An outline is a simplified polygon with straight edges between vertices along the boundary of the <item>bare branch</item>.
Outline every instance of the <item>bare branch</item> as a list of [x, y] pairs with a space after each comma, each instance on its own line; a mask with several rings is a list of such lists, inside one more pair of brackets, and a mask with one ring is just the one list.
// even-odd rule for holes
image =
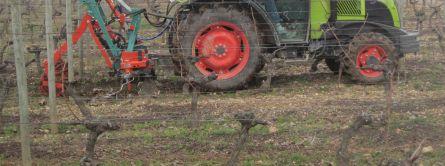
[[227, 164], [229, 166], [236, 166], [238, 161], [239, 156], [245, 145], [248, 140], [249, 134], [249, 130], [257, 125], [270, 125], [267, 121], [256, 119], [254, 114], [250, 112], [242, 112], [244, 113], [239, 113], [235, 115], [235, 119], [236, 119], [241, 123], [242, 127], [239, 139], [235, 146], [235, 149], [231, 152], [231, 157]]
[[414, 162], [418, 160], [420, 157], [423, 145], [425, 141], [425, 139], [423, 139], [417, 148], [410, 157], [409, 159], [404, 162], [404, 165], [406, 166], [410, 166], [414, 165]]
[[84, 105], [86, 105], [85, 103], [80, 97], [72, 86], [73, 85], [68, 85], [67, 91], [66, 92], [72, 97], [82, 113], [86, 118], [86, 120], [84, 124], [88, 130], [90, 130], [87, 143], [86, 146], [86, 155], [81, 160], [81, 165], [91, 165], [92, 162], [93, 164], [94, 151], [97, 140], [100, 135], [107, 131], [117, 130], [121, 127], [120, 126], [114, 122], [107, 120], [96, 119], [92, 114], [90, 110]]
[[71, 96], [76, 104], [79, 108], [83, 116], [85, 116], [86, 120], [93, 120], [93, 116], [91, 112], [85, 105], [86, 105], [85, 103], [77, 93], [72, 87], [72, 85], [68, 85], [66, 91], [67, 92], [69, 96]]
[[342, 138], [342, 139], [340, 147], [337, 152], [337, 164], [340, 165], [345, 166], [350, 165], [350, 156], [348, 153], [348, 149], [350, 142], [352, 138], [361, 127], [368, 125], [372, 125], [373, 121], [372, 117], [368, 115], [362, 115], [357, 117], [357, 118], [354, 122], [345, 132]]

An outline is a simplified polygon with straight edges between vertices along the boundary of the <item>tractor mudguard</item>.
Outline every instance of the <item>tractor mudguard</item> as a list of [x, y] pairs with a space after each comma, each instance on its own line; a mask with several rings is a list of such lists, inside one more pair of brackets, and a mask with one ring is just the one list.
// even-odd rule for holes
[[[398, 50], [400, 54], [413, 53], [420, 51], [420, 44], [417, 38], [419, 33], [413, 32], [408, 32], [402, 29], [396, 27], [390, 26], [384, 24], [372, 22], [368, 22], [364, 23], [363, 21], [340, 21], [335, 23], [336, 31], [336, 35], [341, 36], [348, 36], [352, 37], [357, 34], [359, 30], [364, 31], [375, 31], [383, 33], [392, 39]], [[335, 38], [332, 33], [328, 32], [327, 37], [330, 38]], [[354, 32], [350, 33], [352, 28]]]

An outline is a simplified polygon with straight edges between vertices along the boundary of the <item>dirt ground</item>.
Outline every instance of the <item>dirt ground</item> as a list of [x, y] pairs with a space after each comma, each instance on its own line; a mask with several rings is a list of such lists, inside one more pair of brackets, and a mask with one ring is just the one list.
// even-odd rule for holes
[[[199, 96], [198, 109], [201, 115], [198, 127], [191, 127], [191, 95], [181, 93], [183, 82], [171, 72], [171, 63], [162, 63], [157, 70], [160, 74], [156, 83], [159, 93], [143, 96], [123, 93], [117, 98], [103, 98], [107, 93], [117, 91], [120, 86], [119, 80], [108, 76], [108, 72], [95, 49], [87, 49], [86, 74], [76, 87], [95, 115], [102, 118], [127, 119], [120, 130], [103, 134], [97, 144], [95, 158], [104, 165], [225, 165], [239, 137], [240, 125], [233, 117], [236, 113], [249, 111], [255, 113], [256, 117], [272, 122], [272, 126], [258, 126], [252, 129], [249, 141], [240, 157], [240, 165], [336, 165], [336, 154], [344, 132], [358, 116], [363, 114], [380, 115], [386, 110], [385, 92], [383, 85], [363, 85], [352, 82], [347, 76], [340, 79], [321, 63], [319, 72], [309, 73], [310, 64], [292, 65], [283, 65], [272, 79], [272, 91], [266, 92], [259, 90], [261, 83], [265, 78], [265, 73], [258, 74], [248, 89], [232, 92], [202, 92]], [[402, 65], [395, 84], [393, 111], [388, 126], [388, 132], [382, 127], [364, 127], [356, 133], [349, 146], [352, 165], [383, 165], [408, 159], [424, 139], [422, 151], [416, 165], [445, 165], [445, 58], [431, 41], [434, 36], [422, 38], [422, 51], [416, 55], [408, 55], [401, 61]], [[41, 95], [38, 89], [38, 74], [34, 64], [29, 68], [30, 118], [33, 125], [32, 134], [32, 157], [35, 165], [78, 165], [85, 152], [85, 145], [88, 131], [84, 126], [59, 125], [59, 133], [50, 134], [48, 107], [46, 103], [47, 97]], [[0, 165], [21, 165], [18, 104], [15, 90], [11, 89], [0, 122]], [[68, 98], [57, 98], [57, 115], [62, 123], [82, 120], [82, 116], [73, 101]], [[154, 44], [156, 53], [165, 53], [162, 41]], [[36, 35], [33, 40], [43, 39]]]
[[[190, 128], [190, 96], [181, 93], [181, 82], [173, 79], [161, 79], [158, 84], [160, 93], [155, 96], [122, 96], [117, 99], [103, 99], [108, 87], [117, 89], [118, 85], [115, 80], [88, 80], [78, 88], [89, 102], [89, 107], [100, 117], [135, 119], [123, 124], [122, 130], [106, 133], [99, 139], [96, 156], [104, 165], [221, 165], [227, 161], [238, 137], [240, 126], [233, 117], [236, 113], [246, 111], [254, 112], [257, 117], [274, 122], [274, 127], [256, 127], [252, 129], [250, 141], [242, 154], [241, 163], [245, 165], [329, 165], [336, 162], [335, 154], [344, 131], [358, 115], [365, 113], [376, 115], [381, 114], [385, 109], [385, 94], [382, 85], [361, 85], [353, 83], [345, 76], [339, 84], [337, 75], [331, 73], [324, 67], [318, 73], [308, 73], [309, 65], [285, 66], [273, 79], [273, 91], [264, 93], [257, 90], [258, 85], [254, 84], [247, 90], [221, 93], [203, 92], [199, 97], [199, 109], [203, 115], [198, 128]], [[445, 58], [426, 55], [409, 55], [404, 61], [402, 71], [396, 85], [389, 135], [384, 137], [384, 128], [365, 127], [353, 138], [350, 148], [353, 163], [357, 165], [378, 165], [385, 162], [407, 159], [424, 138], [423, 152], [417, 164], [423, 165], [442, 165], [445, 158], [444, 98], [444, 69]], [[34, 162], [39, 165], [53, 164], [70, 165], [77, 165], [79, 160], [83, 156], [87, 130], [80, 126], [59, 125], [59, 134], [49, 134], [48, 117], [48, 107], [44, 104], [38, 105], [46, 98], [31, 91], [31, 119], [34, 124], [32, 150]], [[20, 161], [20, 145], [17, 124], [18, 120], [16, 99], [12, 94], [4, 112], [3, 125], [3, 132], [0, 136], [0, 161], [5, 165], [17, 165]], [[80, 115], [75, 105], [67, 98], [58, 98], [58, 115], [62, 122], [75, 121]], [[258, 76], [257, 83], [265, 77]]]

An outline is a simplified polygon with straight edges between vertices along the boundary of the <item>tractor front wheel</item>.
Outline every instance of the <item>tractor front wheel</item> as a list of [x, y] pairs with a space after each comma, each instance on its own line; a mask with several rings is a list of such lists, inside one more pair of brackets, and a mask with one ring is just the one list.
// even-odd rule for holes
[[328, 68], [333, 72], [336, 74], [338, 74], [340, 69], [340, 60], [337, 58], [334, 59], [330, 58], [329, 59], [325, 59], [325, 63]]
[[385, 78], [384, 72], [366, 68], [373, 65], [378, 65], [383, 64], [383, 62], [389, 59], [395, 61], [394, 63], [397, 65], [399, 59], [398, 54], [395, 47], [393, 42], [386, 36], [380, 33], [372, 32], [368, 33], [363, 33], [359, 34], [350, 42], [349, 47], [349, 51], [345, 58], [343, 58], [347, 73], [351, 75], [353, 80], [365, 83], [375, 83], [383, 81]]

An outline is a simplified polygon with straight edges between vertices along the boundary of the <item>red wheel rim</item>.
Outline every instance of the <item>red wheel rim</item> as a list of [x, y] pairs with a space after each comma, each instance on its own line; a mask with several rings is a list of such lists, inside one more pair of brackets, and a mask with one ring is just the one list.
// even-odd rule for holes
[[215, 72], [218, 76], [217, 80], [229, 79], [234, 77], [240, 73], [246, 66], [248, 62], [250, 54], [250, 46], [247, 38], [244, 32], [235, 24], [224, 21], [221, 21], [208, 25], [200, 30], [195, 37], [192, 50], [192, 55], [195, 57], [199, 57], [200, 59], [195, 65], [201, 73], [208, 76]]
[[363, 48], [362, 48], [357, 57], [356, 63], [356, 67], [360, 70], [360, 74], [367, 77], [374, 78], [379, 77], [384, 74], [383, 73], [383, 72], [370, 69], [364, 69], [362, 68], [372, 64], [377, 65], [381, 63], [386, 60], [387, 56], [387, 54], [385, 51], [385, 49], [378, 45], [370, 45]]

